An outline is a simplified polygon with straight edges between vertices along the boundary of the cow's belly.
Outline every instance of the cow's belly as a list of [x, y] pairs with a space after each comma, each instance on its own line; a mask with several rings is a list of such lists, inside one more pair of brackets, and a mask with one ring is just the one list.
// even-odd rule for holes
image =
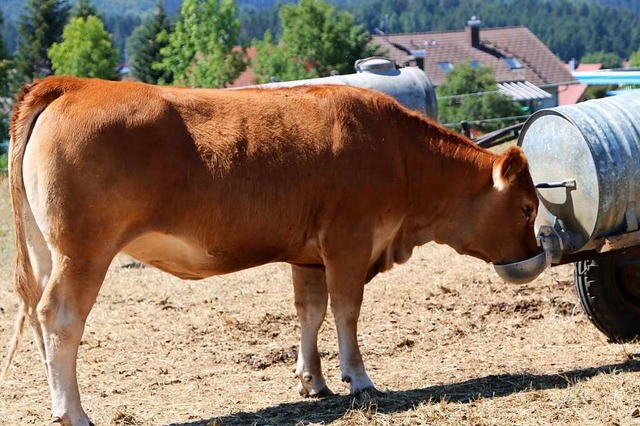
[[265, 263], [270, 260], [267, 255], [263, 260], [255, 258], [244, 260], [235, 253], [217, 249], [207, 249], [192, 239], [159, 233], [150, 233], [142, 236], [127, 245], [122, 251], [140, 261], [146, 263], [171, 274], [184, 279], [200, 279], [215, 275], [219, 275], [228, 273]]

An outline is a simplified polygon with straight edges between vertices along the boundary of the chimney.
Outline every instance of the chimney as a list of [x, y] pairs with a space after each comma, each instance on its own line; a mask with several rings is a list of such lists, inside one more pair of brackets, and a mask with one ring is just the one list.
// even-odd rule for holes
[[472, 16], [470, 20], [467, 21], [465, 30], [469, 41], [472, 47], [478, 47], [480, 43], [480, 36], [479, 36], [481, 21], [474, 16]]
[[569, 62], [569, 68], [571, 72], [575, 71], [577, 67], [578, 63], [576, 59], [574, 58], [572, 58]]

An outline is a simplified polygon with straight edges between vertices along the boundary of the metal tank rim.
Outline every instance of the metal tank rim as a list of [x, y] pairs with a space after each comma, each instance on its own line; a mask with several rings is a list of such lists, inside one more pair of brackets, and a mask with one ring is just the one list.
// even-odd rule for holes
[[[550, 116], [558, 117], [564, 119], [574, 128], [578, 131], [584, 144], [589, 150], [592, 159], [595, 158], [595, 152], [582, 129], [568, 114], [562, 111], [567, 107], [559, 106], [558, 107], [546, 108], [535, 112], [528, 117], [523, 126], [518, 137], [517, 146], [523, 149], [523, 142], [528, 130], [534, 122], [543, 117]], [[567, 250], [566, 243], [560, 243], [563, 247], [564, 254], [572, 254], [580, 252], [594, 240], [594, 236], [592, 234], [583, 245], [572, 250]], [[602, 219], [603, 212], [598, 208], [594, 223], [597, 224]], [[600, 188], [603, 182], [599, 173], [596, 173], [594, 176], [598, 186]], [[539, 199], [539, 206], [547, 210], [543, 203]], [[538, 197], [541, 198], [540, 190], [537, 188]], [[559, 231], [567, 235], [564, 228]], [[534, 180], [535, 185], [541, 183]], [[540, 232], [538, 229], [537, 233], [539, 236]], [[553, 213], [548, 213], [555, 217]], [[554, 224], [548, 224], [553, 227]], [[585, 103], [591, 102], [587, 100]], [[530, 163], [529, 157], [527, 160]]]

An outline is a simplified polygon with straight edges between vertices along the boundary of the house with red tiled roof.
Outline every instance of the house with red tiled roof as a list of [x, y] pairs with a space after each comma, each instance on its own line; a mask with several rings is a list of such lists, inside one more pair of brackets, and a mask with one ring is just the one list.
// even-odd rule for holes
[[[579, 83], [578, 84], [564, 85], [558, 86], [559, 105], [571, 105], [583, 101], [588, 85]], [[580, 72], [585, 71], [596, 71], [602, 69], [602, 64], [597, 63], [589, 64], [582, 64], [582, 63], [577, 66], [570, 64], [565, 65], [568, 70]]]
[[533, 110], [558, 106], [558, 86], [572, 83], [574, 78], [561, 60], [552, 52], [525, 26], [498, 28], [482, 28], [479, 20], [472, 18], [463, 30], [401, 34], [377, 35], [373, 37], [373, 42], [379, 44], [388, 57], [394, 60], [398, 65], [415, 64], [423, 68], [435, 87], [442, 84], [447, 73], [463, 62], [470, 62], [473, 67], [481, 65], [491, 67], [500, 92], [511, 95], [515, 99], [529, 106]]

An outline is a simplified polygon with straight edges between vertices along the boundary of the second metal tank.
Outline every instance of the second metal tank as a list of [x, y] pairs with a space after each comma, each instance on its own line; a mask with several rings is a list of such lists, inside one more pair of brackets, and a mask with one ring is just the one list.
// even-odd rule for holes
[[376, 57], [357, 60], [355, 64], [356, 73], [319, 78], [262, 84], [261, 87], [288, 87], [304, 85], [334, 84], [355, 86], [379, 91], [394, 97], [398, 102], [410, 109], [415, 110], [436, 120], [437, 120], [437, 102], [434, 88], [426, 73], [422, 69], [415, 67], [396, 68], [395, 63], [389, 59]]

